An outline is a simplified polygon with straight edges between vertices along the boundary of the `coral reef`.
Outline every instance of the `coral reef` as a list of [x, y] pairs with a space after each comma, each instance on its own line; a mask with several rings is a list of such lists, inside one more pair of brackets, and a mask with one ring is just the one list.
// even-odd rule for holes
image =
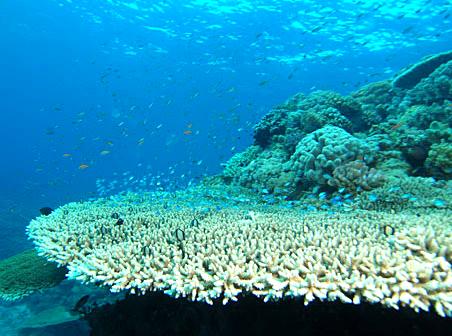
[[428, 153], [428, 156], [425, 163], [426, 167], [429, 171], [431, 175], [437, 177], [446, 179], [450, 179], [452, 176], [452, 146], [445, 142], [440, 142], [432, 145]]
[[239, 176], [243, 174], [243, 168], [249, 165], [253, 160], [257, 158], [260, 151], [261, 151], [260, 147], [256, 146], [250, 146], [245, 151], [236, 154], [224, 165], [223, 176], [226, 182], [230, 182], [235, 176]]
[[356, 199], [356, 205], [360, 208], [369, 210], [398, 211], [409, 209], [419, 212], [423, 209], [427, 209], [442, 208], [452, 210], [452, 181], [437, 181], [433, 178], [413, 177], [407, 176], [403, 173], [398, 172], [394, 175], [387, 175], [383, 185], [370, 191], [365, 191]]
[[373, 168], [370, 169], [362, 160], [356, 160], [338, 166], [333, 170], [332, 178], [328, 180], [328, 184], [340, 188], [344, 188], [347, 190], [354, 192], [364, 190], [370, 190], [382, 185], [384, 181], [383, 175]]
[[427, 56], [417, 63], [408, 67], [395, 77], [392, 84], [396, 87], [404, 89], [410, 89], [417, 85], [420, 81], [427, 77], [432, 73], [439, 67], [444, 64], [452, 60], [452, 51], [448, 51], [443, 53]]
[[407, 306], [417, 311], [434, 309], [441, 316], [451, 315], [452, 242], [450, 214], [446, 209], [426, 212], [420, 217], [409, 212], [396, 214], [382, 212], [356, 211], [349, 213], [314, 212], [303, 213], [296, 209], [262, 206], [250, 199], [242, 200], [240, 205], [229, 196], [226, 204], [209, 189], [204, 197], [194, 188], [172, 194], [167, 193], [131, 194], [87, 202], [66, 204], [47, 216], [40, 216], [31, 222], [27, 230], [40, 252], [50, 260], [69, 267], [69, 277], [85, 282], [108, 286], [113, 291], [129, 291], [134, 294], [160, 290], [171, 296], [210, 303], [219, 300], [224, 303], [238, 300], [243, 294], [250, 293], [267, 301], [290, 297], [303, 297], [306, 305], [315, 299], [359, 304], [363, 301], [378, 302], [389, 307]]
[[17, 300], [38, 291], [55, 286], [65, 279], [65, 275], [68, 270], [64, 267], [58, 268], [55, 264], [38, 255], [36, 251], [32, 249], [0, 261], [0, 298], [9, 301]]
[[[255, 141], [251, 151], [258, 154], [247, 160], [240, 161], [239, 169], [234, 169], [236, 157], [226, 164], [227, 170], [222, 174], [225, 182], [288, 197], [292, 199], [301, 199], [304, 194], [316, 189], [347, 189], [351, 192], [358, 193], [381, 185], [381, 176], [402, 174], [406, 177], [431, 177], [448, 180], [451, 176], [452, 118], [452, 51], [430, 56], [397, 74], [393, 79], [370, 84], [347, 96], [327, 91], [319, 91], [306, 95], [299, 93], [269, 113], [255, 127]], [[359, 160], [363, 163], [349, 164], [357, 167], [346, 172], [349, 162]], [[411, 183], [417, 184], [414, 178]], [[362, 165], [360, 170], [356, 165]]]
[[366, 142], [351, 135], [341, 128], [333, 126], [326, 126], [316, 131], [311, 133], [302, 139], [297, 146], [295, 152], [291, 157], [286, 168], [296, 172], [296, 179], [293, 183], [306, 182], [312, 185], [328, 185], [328, 183], [333, 177], [333, 173], [335, 169], [352, 161], [359, 160], [370, 164], [373, 160], [372, 150]]

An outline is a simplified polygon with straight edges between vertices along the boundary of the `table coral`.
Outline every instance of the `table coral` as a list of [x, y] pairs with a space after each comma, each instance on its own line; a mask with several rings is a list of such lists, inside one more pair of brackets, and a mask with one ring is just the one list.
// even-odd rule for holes
[[[450, 316], [452, 312], [452, 233], [449, 212], [427, 213], [421, 217], [411, 213], [394, 214], [358, 211], [332, 214], [327, 212], [304, 213], [286, 208], [251, 206], [251, 202], [242, 205], [224, 206], [220, 209], [206, 212], [201, 216], [202, 207], [195, 205], [187, 206], [180, 192], [175, 194], [129, 195], [79, 203], [71, 203], [56, 209], [50, 216], [41, 216], [31, 221], [27, 231], [40, 253], [50, 260], [69, 267], [69, 278], [110, 287], [115, 292], [145, 293], [151, 291], [162, 291], [173, 297], [183, 297], [212, 304], [216, 301], [226, 302], [239, 300], [242, 294], [252, 294], [266, 300], [279, 300], [285, 297], [302, 297], [305, 305], [316, 299], [359, 304], [363, 300], [391, 307], [408, 306], [417, 311], [433, 311], [442, 316]], [[118, 225], [111, 213], [117, 213], [123, 220], [123, 225]], [[167, 200], [172, 200], [172, 205], [161, 205]], [[207, 200], [197, 199], [201, 205]]]

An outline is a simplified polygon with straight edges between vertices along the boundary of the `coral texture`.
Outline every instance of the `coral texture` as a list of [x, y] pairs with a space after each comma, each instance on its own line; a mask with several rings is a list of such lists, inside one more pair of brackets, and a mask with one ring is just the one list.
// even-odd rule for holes
[[67, 270], [65, 267], [58, 268], [53, 262], [49, 262], [44, 258], [38, 255], [36, 251], [32, 249], [0, 261], [0, 298], [9, 301], [18, 300], [34, 292], [47, 288], [53, 287], [60, 283], [65, 277]]
[[331, 126], [325, 126], [302, 139], [299, 143], [286, 168], [296, 172], [297, 183], [303, 180], [312, 185], [328, 185], [330, 180], [333, 179], [333, 173], [335, 169], [348, 163], [359, 159], [365, 163], [371, 163], [373, 160], [372, 150], [366, 142], [351, 135], [339, 127]]
[[384, 181], [383, 175], [373, 168], [369, 168], [364, 162], [360, 160], [352, 161], [339, 166], [334, 169], [332, 177], [328, 182], [329, 186], [334, 186], [340, 188], [344, 188], [349, 191], [371, 190], [382, 185]]
[[[450, 153], [452, 146], [452, 63], [450, 59], [452, 52], [448, 51], [437, 55], [433, 55], [402, 71], [394, 79], [372, 83], [347, 96], [328, 91], [319, 91], [306, 95], [300, 93], [295, 95], [269, 113], [256, 126], [254, 148], [259, 148], [259, 154], [251, 160], [240, 162], [240, 169], [232, 169], [236, 161], [230, 160], [224, 173], [225, 181], [231, 184], [254, 188], [297, 199], [316, 188], [335, 187], [345, 184], [355, 193], [373, 186], [371, 182], [360, 187], [356, 177], [346, 176], [338, 167], [361, 158], [372, 173], [368, 177], [402, 173], [414, 176], [431, 177], [450, 180]], [[328, 141], [327, 146], [321, 141]], [[335, 168], [337, 176], [333, 177]]]
[[452, 60], [452, 51], [448, 51], [443, 53], [431, 55], [424, 58], [415, 64], [410, 66], [395, 77], [392, 84], [396, 87], [406, 89], [411, 89], [416, 85], [422, 80], [427, 77], [439, 67], [444, 64]]
[[431, 147], [426, 160], [426, 166], [429, 170], [433, 176], [436, 176], [440, 178], [450, 179], [452, 176], [452, 146], [445, 142], [435, 144]]
[[[321, 212], [303, 214], [295, 210], [244, 205], [225, 206], [215, 211], [202, 212], [202, 206], [185, 206], [184, 198], [195, 192], [187, 189], [185, 197], [181, 192], [174, 194], [129, 195], [121, 199], [113, 198], [81, 203], [70, 203], [54, 211], [51, 215], [38, 217], [29, 224], [28, 233], [43, 256], [69, 268], [69, 277], [86, 282], [109, 286], [112, 291], [129, 291], [133, 293], [144, 293], [150, 291], [163, 291], [169, 295], [210, 303], [218, 299], [225, 303], [238, 300], [241, 294], [250, 293], [266, 300], [277, 300], [287, 296], [304, 298], [305, 305], [315, 299], [332, 300], [358, 304], [364, 300], [395, 308], [406, 305], [417, 311], [434, 309], [441, 316], [451, 315], [452, 257], [452, 233], [447, 213], [426, 214], [421, 217], [408, 213], [396, 214], [356, 211], [352, 213], [333, 214]], [[197, 199], [198, 204], [206, 204], [206, 200]], [[142, 204], [135, 204], [138, 198]]]

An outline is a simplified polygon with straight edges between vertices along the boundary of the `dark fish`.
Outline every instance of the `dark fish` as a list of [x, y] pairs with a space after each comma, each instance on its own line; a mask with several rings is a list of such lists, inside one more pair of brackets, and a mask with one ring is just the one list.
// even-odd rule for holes
[[311, 33], [318, 32], [322, 27], [322, 25], [315, 27], [311, 30]]
[[86, 295], [82, 297], [77, 301], [72, 310], [75, 312], [80, 312], [80, 310], [88, 301], [90, 297], [90, 295]]
[[123, 225], [124, 224], [124, 220], [121, 218], [119, 218], [116, 223], [116, 225]]
[[383, 228], [383, 232], [385, 235], [386, 236], [393, 236], [395, 232], [395, 230], [392, 226], [388, 225], [385, 225]]
[[53, 211], [53, 209], [49, 207], [44, 207], [39, 210], [42, 215], [46, 216], [50, 215]]
[[175, 231], [175, 235], [177, 240], [180, 242], [184, 241], [185, 239], [185, 233], [182, 229], [178, 228]]

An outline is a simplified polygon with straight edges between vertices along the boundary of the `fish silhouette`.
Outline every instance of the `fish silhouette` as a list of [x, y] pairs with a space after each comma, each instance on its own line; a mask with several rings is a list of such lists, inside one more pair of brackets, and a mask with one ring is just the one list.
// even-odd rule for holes
[[49, 207], [44, 207], [39, 210], [42, 215], [46, 216], [50, 215], [53, 211], [53, 209]]

